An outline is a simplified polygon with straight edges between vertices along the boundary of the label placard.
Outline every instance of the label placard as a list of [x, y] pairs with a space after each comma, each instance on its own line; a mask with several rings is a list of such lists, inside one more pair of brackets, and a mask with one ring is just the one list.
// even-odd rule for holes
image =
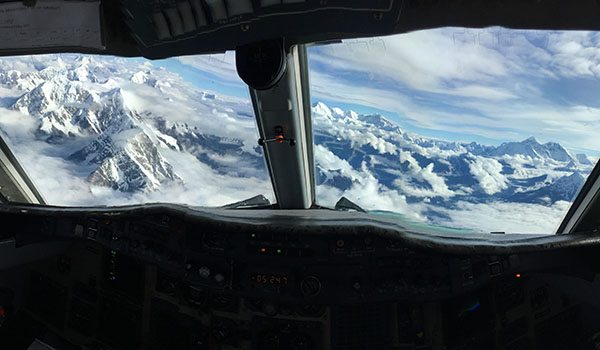
[[100, 1], [72, 1], [38, 0], [34, 7], [27, 7], [21, 2], [0, 3], [0, 50], [57, 47], [79, 47], [103, 49], [100, 18]]

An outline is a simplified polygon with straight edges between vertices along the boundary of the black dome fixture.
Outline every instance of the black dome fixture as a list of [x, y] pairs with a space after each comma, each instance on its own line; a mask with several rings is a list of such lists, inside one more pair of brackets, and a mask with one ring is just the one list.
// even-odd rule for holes
[[243, 81], [252, 88], [258, 90], [267, 90], [275, 86], [281, 79], [286, 71], [286, 54], [283, 39], [274, 39], [238, 47], [236, 51], [236, 66], [238, 74]]

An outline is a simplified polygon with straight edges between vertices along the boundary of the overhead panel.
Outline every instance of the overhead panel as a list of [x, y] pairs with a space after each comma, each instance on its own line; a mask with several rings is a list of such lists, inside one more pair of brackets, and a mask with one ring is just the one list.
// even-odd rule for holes
[[[190, 54], [211, 51], [222, 51], [234, 49], [238, 46], [283, 36], [296, 44], [300, 39], [308, 42], [316, 40], [310, 35], [326, 35], [330, 33], [347, 33], [357, 36], [362, 34], [372, 36], [374, 31], [383, 34], [391, 32], [397, 20], [402, 1], [398, 0], [270, 0], [170, 0], [157, 2], [137, 0], [122, 0], [123, 11], [127, 14], [127, 22], [135, 39], [144, 55], [151, 58], [159, 58], [182, 54]], [[334, 17], [344, 16], [345, 21], [330, 21]]]

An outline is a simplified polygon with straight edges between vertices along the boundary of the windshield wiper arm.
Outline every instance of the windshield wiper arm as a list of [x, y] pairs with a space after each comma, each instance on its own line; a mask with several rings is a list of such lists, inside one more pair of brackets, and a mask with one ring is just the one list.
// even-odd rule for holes
[[258, 195], [251, 198], [230, 204], [220, 207], [226, 209], [242, 209], [253, 208], [266, 207], [271, 205], [270, 201], [266, 197], [262, 195]]
[[366, 213], [366, 210], [365, 210], [356, 204], [345, 197], [341, 197], [336, 204], [334, 209], [337, 211], [350, 211], [352, 210], [364, 213]]

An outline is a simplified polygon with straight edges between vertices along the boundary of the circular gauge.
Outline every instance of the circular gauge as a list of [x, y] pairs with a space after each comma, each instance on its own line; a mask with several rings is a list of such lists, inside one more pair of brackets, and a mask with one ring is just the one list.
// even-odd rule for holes
[[302, 294], [307, 297], [312, 297], [316, 296], [320, 293], [321, 289], [321, 283], [319, 279], [315, 276], [309, 276], [307, 277], [306, 277], [301, 281], [300, 288]]

